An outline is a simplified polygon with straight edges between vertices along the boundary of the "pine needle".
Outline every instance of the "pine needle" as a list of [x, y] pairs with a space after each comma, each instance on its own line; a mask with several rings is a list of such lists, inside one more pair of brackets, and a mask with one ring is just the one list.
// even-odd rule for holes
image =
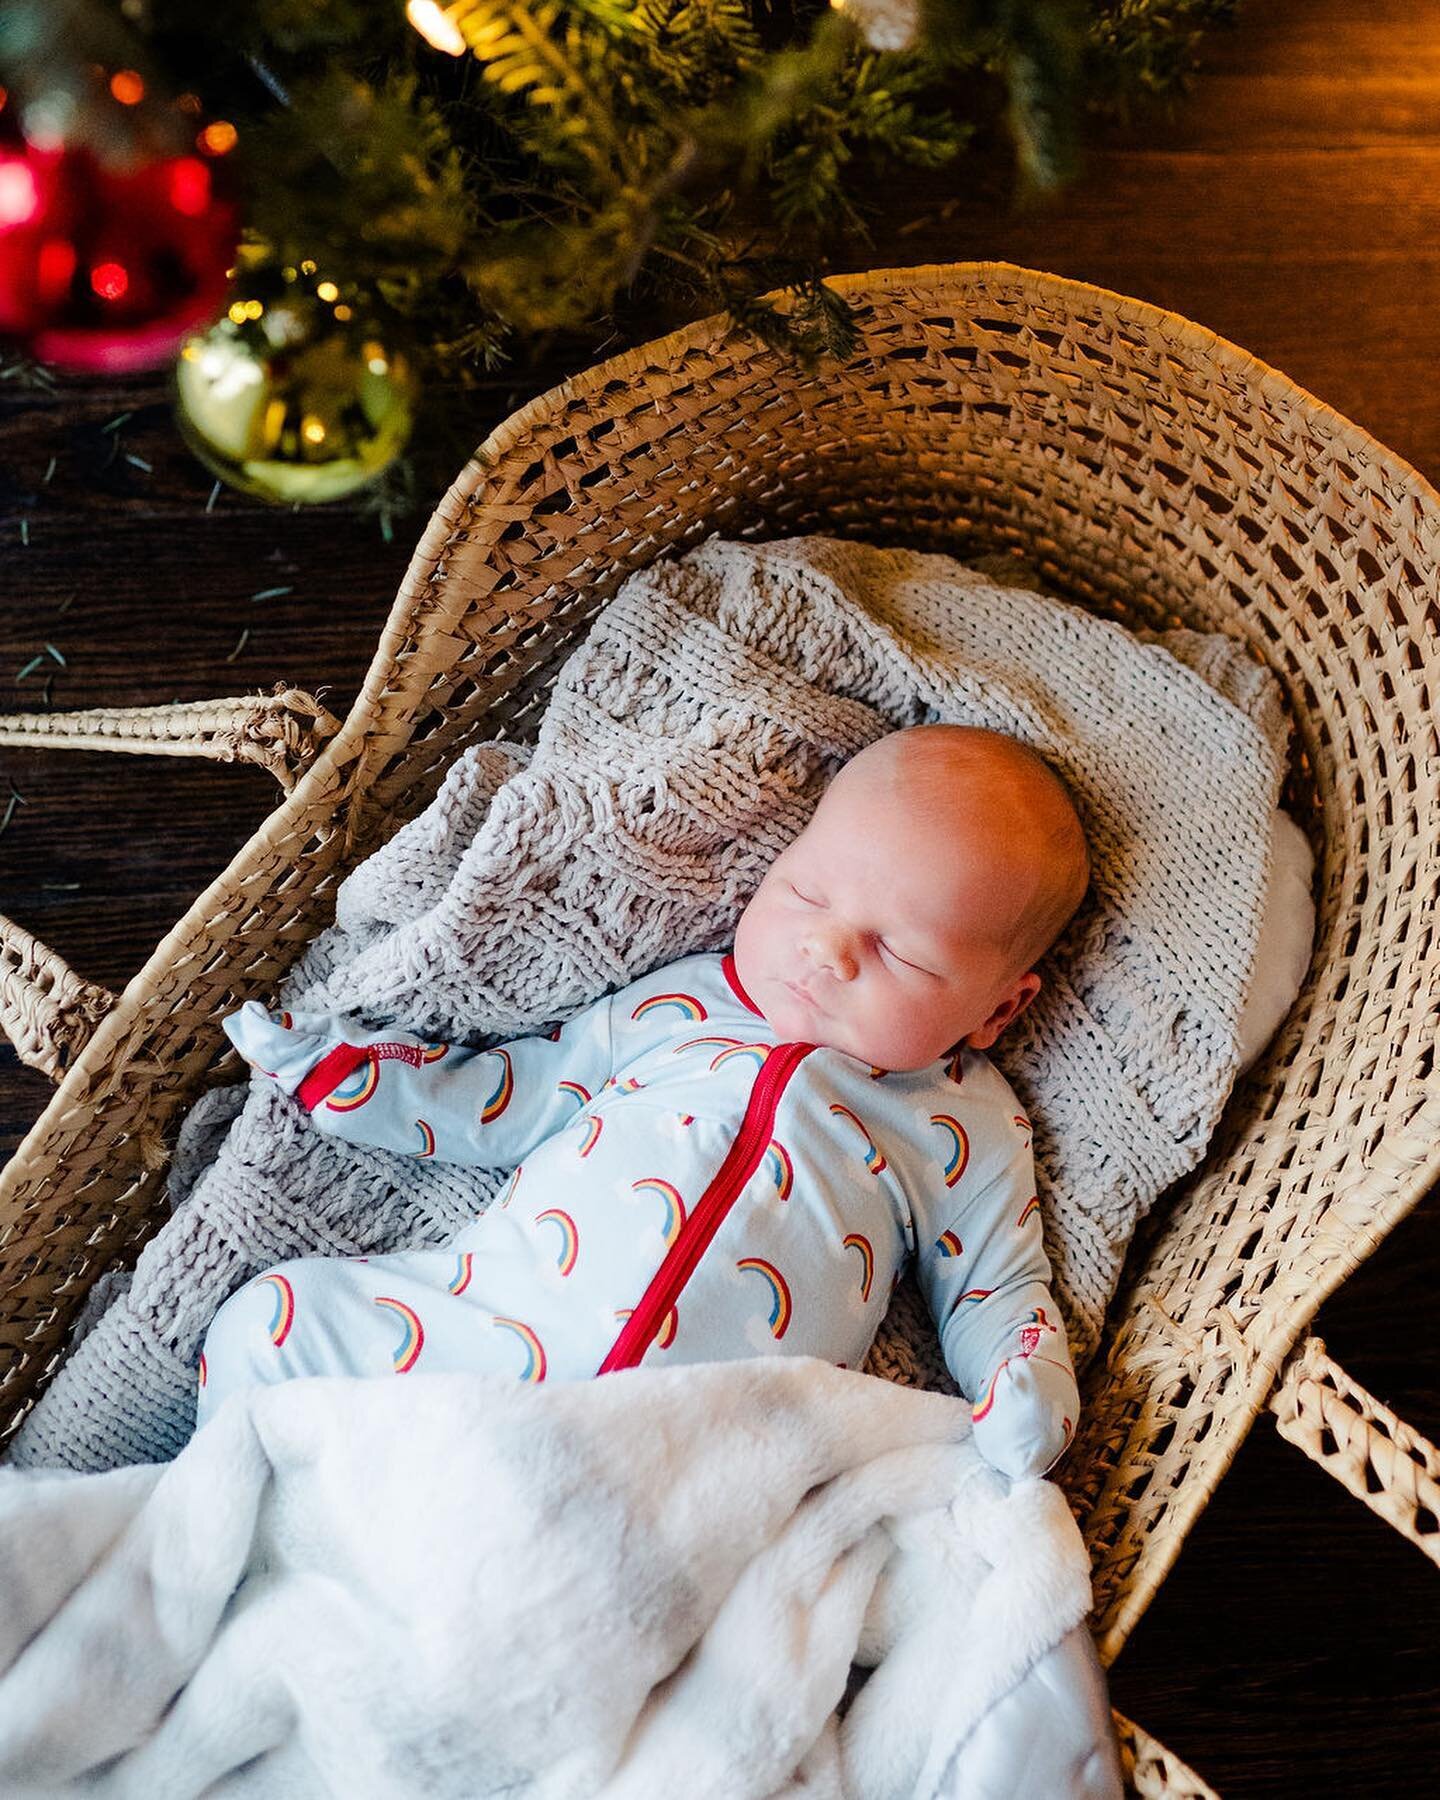
[[235, 647], [225, 660], [232, 663], [241, 653], [250, 636], [250, 630], [248, 627], [243, 630]]
[[285, 596], [294, 592], [293, 586], [279, 586], [255, 592], [250, 597], [251, 602], [256, 602]]
[[20, 521], [20, 529], [22, 540], [22, 544], [27, 548], [29, 543], [29, 522], [27, 518], [22, 517]]
[[108, 433], [115, 431], [133, 416], [132, 411], [127, 411], [109, 421], [101, 428], [103, 432]]
[[204, 510], [208, 513], [212, 511], [216, 500], [220, 493], [222, 484], [217, 480], [214, 484]]
[[68, 666], [64, 655], [50, 643], [46, 642], [44, 646], [45, 651], [62, 667]]
[[48, 484], [52, 477], [57, 465], [58, 457], [51, 455], [46, 471], [42, 479], [43, 482]]
[[15, 678], [15, 684], [18, 685], [25, 680], [30, 673], [44, 662], [44, 654], [40, 653], [32, 657], [18, 672]]
[[144, 459], [132, 453], [126, 453], [126, 460], [135, 466], [148, 473], [153, 472], [152, 465]]

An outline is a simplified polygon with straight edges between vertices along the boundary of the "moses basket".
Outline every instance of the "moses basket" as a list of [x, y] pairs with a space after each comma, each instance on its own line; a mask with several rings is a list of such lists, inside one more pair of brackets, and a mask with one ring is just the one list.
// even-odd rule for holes
[[[1091, 1547], [1101, 1659], [1116, 1657], [1258, 1413], [1439, 1562], [1440, 1454], [1337, 1368], [1307, 1325], [1321, 1302], [1440, 1177], [1440, 1094], [1433, 1069], [1437, 958], [1431, 926], [1440, 859], [1440, 768], [1431, 716], [1440, 676], [1433, 596], [1440, 578], [1440, 494], [1376, 441], [1263, 363], [1184, 318], [1098, 288], [994, 262], [872, 272], [833, 281], [860, 311], [859, 353], [810, 372], [711, 317], [603, 363], [530, 402], [487, 437], [436, 510], [412, 559], [359, 698], [342, 724], [299, 690], [185, 706], [0, 718], [0, 741], [259, 760], [286, 790], [276, 810], [117, 997], [82, 979], [16, 924], [0, 919], [0, 1021], [23, 1057], [57, 1079], [56, 1094], [0, 1178], [0, 1439], [11, 1434], [62, 1356], [71, 1319], [98, 1275], [132, 1257], [164, 1220], [166, 1147], [202, 1089], [243, 1075], [219, 1022], [249, 997], [264, 998], [331, 915], [338, 879], [431, 799], [453, 758], [479, 739], [533, 736], [557, 669], [629, 572], [714, 532], [762, 538], [818, 531], [954, 554], [1022, 557], [1048, 591], [1134, 626], [1188, 626], [1237, 636], [1279, 676], [1298, 729], [1285, 800], [1317, 849], [1318, 933], [1310, 974], [1288, 1021], [1234, 1095], [1204, 1164], [1142, 1226], [1085, 1389], [1084, 1428], [1060, 1475]], [[1209, 1793], [1164, 1747], [1120, 1721], [1130, 1778], [1143, 1793]]]

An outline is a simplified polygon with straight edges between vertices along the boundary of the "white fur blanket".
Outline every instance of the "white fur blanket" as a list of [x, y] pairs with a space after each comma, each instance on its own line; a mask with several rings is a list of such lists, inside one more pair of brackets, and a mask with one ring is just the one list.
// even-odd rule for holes
[[[1059, 1488], [1039, 1480], [1009, 1486], [973, 1450], [964, 1403], [804, 1359], [757, 1359], [536, 1388], [489, 1376], [417, 1376], [404, 1382], [308, 1379], [235, 1397], [172, 1463], [86, 1475], [0, 1468], [0, 1791], [13, 1800], [83, 1793], [132, 1800], [344, 1796], [351, 1800], [654, 1800], [844, 1800], [912, 1796], [1116, 1799], [1121, 1789], [1099, 1672], [1079, 1709], [1031, 1678], [1089, 1609], [1089, 1561]], [[875, 1671], [843, 1708], [852, 1660]]]

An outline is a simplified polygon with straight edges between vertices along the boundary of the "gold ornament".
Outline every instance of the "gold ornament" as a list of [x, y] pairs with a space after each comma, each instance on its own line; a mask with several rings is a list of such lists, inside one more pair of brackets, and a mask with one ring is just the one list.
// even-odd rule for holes
[[175, 368], [176, 422], [194, 455], [223, 480], [242, 491], [279, 504], [320, 503], [348, 494], [376, 477], [408, 443], [418, 389], [407, 359], [386, 341], [378, 327], [308, 260], [296, 267], [257, 266], [251, 261], [220, 320], [184, 341]]

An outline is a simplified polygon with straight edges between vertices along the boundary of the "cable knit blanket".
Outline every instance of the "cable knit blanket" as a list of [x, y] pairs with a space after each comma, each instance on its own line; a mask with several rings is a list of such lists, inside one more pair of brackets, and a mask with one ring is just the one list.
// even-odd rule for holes
[[14, 1800], [82, 1794], [117, 1800], [280, 1800], [332, 1794], [370, 1800], [924, 1800], [1121, 1800], [1120, 1772], [1100, 1669], [1084, 1623], [1091, 1595], [1085, 1547], [1057, 1486], [1004, 1481], [973, 1448], [966, 1404], [797, 1357], [620, 1373], [595, 1382], [529, 1386], [500, 1376], [420, 1375], [402, 1382], [311, 1379], [235, 1396], [171, 1463], [92, 1474], [0, 1470], [0, 1792]]
[[[611, 988], [685, 953], [728, 946], [739, 913], [774, 856], [801, 830], [827, 780], [850, 755], [891, 728], [942, 719], [1002, 729], [1037, 747], [1066, 777], [1086, 827], [1095, 866], [1092, 895], [1043, 966], [1044, 989], [994, 1052], [1033, 1120], [1048, 1252], [1078, 1362], [1091, 1354], [1137, 1218], [1201, 1157], [1239, 1066], [1237, 1028], [1254, 961], [1287, 735], [1277, 682], [1235, 642], [1180, 630], [1142, 635], [939, 556], [813, 537], [760, 544], [714, 540], [632, 575], [562, 670], [534, 747], [480, 744], [457, 759], [434, 802], [342, 884], [335, 925], [316, 939], [283, 987], [281, 1005], [341, 1011], [476, 1045], [543, 1028]], [[263, 1267], [298, 1254], [368, 1254], [441, 1242], [481, 1207], [502, 1178], [325, 1140], [272, 1083], [208, 1094], [186, 1120], [171, 1179], [175, 1216], [141, 1253], [133, 1277], [108, 1277], [92, 1299], [75, 1346], [13, 1444], [15, 1463], [95, 1470], [174, 1456], [192, 1432], [196, 1365], [203, 1332], [223, 1297]], [[929, 1322], [903, 1284], [868, 1367], [907, 1380], [946, 1386]]]

